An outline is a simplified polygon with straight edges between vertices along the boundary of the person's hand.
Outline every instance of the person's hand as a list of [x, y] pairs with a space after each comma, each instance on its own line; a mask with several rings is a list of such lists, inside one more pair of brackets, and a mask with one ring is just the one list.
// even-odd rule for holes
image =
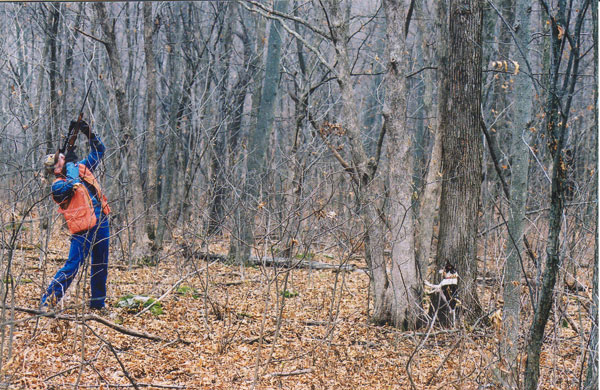
[[72, 162], [68, 162], [66, 165], [66, 177], [69, 179], [79, 181], [79, 165]]
[[[79, 123], [79, 131], [84, 134], [88, 138], [90, 138], [92, 134], [89, 126], [87, 122], [83, 120], [82, 119]], [[71, 121], [69, 128], [69, 131], [76, 127], [78, 122], [76, 121]]]

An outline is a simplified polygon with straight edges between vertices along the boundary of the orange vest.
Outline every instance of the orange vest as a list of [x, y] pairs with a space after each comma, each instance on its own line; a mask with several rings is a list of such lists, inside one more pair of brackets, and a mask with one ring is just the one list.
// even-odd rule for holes
[[[68, 228], [72, 234], [83, 232], [95, 226], [97, 222], [92, 201], [86, 186], [78, 183], [74, 187], [74, 194], [68, 199], [59, 204], [58, 212], [64, 215]], [[102, 193], [99, 184], [89, 169], [84, 164], [79, 164], [79, 175], [81, 179], [93, 187], [95, 190], [97, 198], [101, 202], [102, 212], [106, 215], [110, 213], [110, 208], [106, 198]], [[66, 180], [63, 177], [56, 180]]]

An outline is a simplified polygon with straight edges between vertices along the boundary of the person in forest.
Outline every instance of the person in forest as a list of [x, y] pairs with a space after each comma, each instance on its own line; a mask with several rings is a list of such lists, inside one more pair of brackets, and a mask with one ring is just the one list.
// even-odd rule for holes
[[91, 299], [88, 306], [93, 309], [103, 309], [105, 305], [109, 249], [109, 226], [108, 215], [110, 211], [107, 201], [93, 173], [104, 155], [106, 148], [99, 137], [92, 132], [86, 121], [72, 121], [69, 129], [79, 125], [79, 130], [89, 139], [90, 153], [85, 159], [78, 161], [75, 153], [71, 149], [65, 156], [60, 152], [57, 158], [54, 154], [47, 155], [43, 163], [47, 175], [54, 178], [51, 188], [53, 200], [59, 205], [58, 212], [64, 215], [68, 227], [72, 235], [68, 259], [62, 268], [58, 270], [41, 299], [42, 308], [47, 309], [53, 308], [61, 299], [76, 275], [80, 266], [91, 252]]

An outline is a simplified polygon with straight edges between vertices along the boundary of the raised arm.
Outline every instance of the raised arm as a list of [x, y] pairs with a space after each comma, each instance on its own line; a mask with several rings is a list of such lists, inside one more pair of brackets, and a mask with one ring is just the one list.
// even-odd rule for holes
[[103, 157], [105, 153], [106, 148], [105, 146], [99, 137], [92, 133], [91, 133], [89, 138], [91, 150], [87, 157], [79, 162], [79, 163], [84, 165], [92, 171], [94, 171]]

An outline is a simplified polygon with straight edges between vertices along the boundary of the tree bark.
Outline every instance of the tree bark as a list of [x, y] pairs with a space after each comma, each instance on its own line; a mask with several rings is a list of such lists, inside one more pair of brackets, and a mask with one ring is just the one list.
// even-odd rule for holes
[[[531, 76], [524, 71], [515, 75], [514, 92], [514, 123], [512, 127], [512, 156], [510, 194], [510, 214], [508, 220], [507, 258], [504, 269], [503, 292], [504, 305], [503, 310], [503, 323], [504, 337], [501, 341], [505, 360], [511, 367], [513, 378], [518, 378], [518, 372], [515, 364], [518, 351], [518, 344], [520, 317], [521, 278], [524, 222], [527, 193], [529, 162], [529, 151], [528, 147], [533, 105], [533, 89]], [[521, 0], [517, 4], [516, 13], [519, 27], [516, 32], [516, 44], [521, 47], [526, 57], [521, 59], [522, 69], [526, 69], [527, 56], [530, 36], [529, 27], [530, 23], [531, 7], [530, 2]]]
[[187, 125], [182, 123], [183, 113], [188, 97], [184, 92], [188, 83], [193, 82], [186, 79], [184, 70], [185, 66], [181, 55], [183, 23], [180, 13], [180, 4], [173, 3], [173, 17], [176, 28], [168, 31], [168, 40], [174, 44], [168, 55], [169, 83], [169, 89], [170, 99], [167, 134], [164, 139], [167, 146], [166, 155], [167, 160], [161, 175], [162, 183], [159, 202], [159, 211], [154, 248], [155, 253], [153, 263], [157, 264], [159, 260], [157, 252], [162, 248], [169, 221], [169, 215], [172, 209], [171, 199], [176, 192], [173, 183], [177, 183], [179, 175], [177, 160], [177, 147], [182, 131], [181, 127]]
[[[50, 23], [49, 38], [49, 53], [50, 57], [48, 67], [48, 74], [50, 85], [50, 110], [51, 126], [48, 127], [46, 131], [46, 139], [47, 147], [52, 153], [56, 153], [58, 146], [52, 142], [54, 133], [58, 132], [60, 128], [60, 122], [58, 116], [58, 95], [57, 78], [59, 77], [58, 66], [58, 49], [57, 45], [58, 39], [58, 31], [60, 15], [58, 7], [61, 5], [52, 3], [49, 18]], [[59, 145], [63, 140], [59, 139]]]
[[[593, 390], [598, 388], [599, 378], [598, 340], [599, 298], [598, 280], [599, 276], [598, 270], [599, 266], [598, 249], [598, 223], [596, 223], [595, 237], [594, 265], [593, 278], [592, 303], [591, 317], [592, 321], [591, 338], [589, 346], [588, 368], [584, 388], [587, 390]], [[592, 16], [594, 44], [594, 84], [598, 86], [598, 2], [592, 0]], [[595, 133], [598, 134], [598, 89], [594, 88], [594, 113]], [[596, 175], [595, 192], [593, 199], [598, 199], [598, 178]], [[596, 222], [598, 221], [598, 210], [596, 206], [596, 211], [592, 214]], [[597, 137], [594, 150], [598, 150]]]
[[331, 0], [329, 6], [330, 30], [335, 49], [336, 74], [341, 97], [341, 116], [344, 120], [343, 129], [349, 146], [350, 162], [342, 162], [357, 187], [357, 206], [364, 230], [365, 256], [370, 272], [370, 286], [373, 298], [373, 311], [371, 321], [381, 324], [387, 323], [406, 329], [415, 327], [417, 322], [417, 309], [420, 299], [414, 253], [414, 234], [411, 208], [412, 184], [412, 156], [410, 136], [405, 127], [406, 104], [405, 95], [406, 91], [405, 76], [406, 67], [404, 38], [400, 26], [404, 22], [405, 8], [402, 1], [386, 1], [384, 5], [388, 26], [387, 33], [389, 49], [389, 76], [383, 130], [391, 133], [390, 158], [400, 161], [390, 171], [391, 216], [390, 221], [392, 252], [391, 262], [384, 253], [388, 228], [379, 210], [381, 206], [375, 194], [378, 180], [375, 175], [379, 156], [369, 158], [362, 142], [354, 86], [352, 79], [348, 44], [349, 30], [348, 12], [342, 12], [339, 1]]
[[210, 204], [207, 233], [210, 236], [220, 233], [225, 211], [226, 191], [226, 181], [225, 177], [227, 164], [226, 143], [226, 132], [230, 111], [230, 99], [229, 82], [230, 72], [233, 35], [232, 17], [236, 3], [224, 4], [217, 17], [222, 25], [220, 29], [218, 49], [215, 51], [216, 61], [219, 65], [216, 83], [220, 90], [218, 102], [219, 106], [219, 115], [218, 122], [211, 134], [212, 139], [210, 153]]
[[444, 45], [447, 52], [447, 59], [441, 63], [440, 113], [439, 128], [443, 140], [442, 151], [442, 172], [443, 178], [440, 209], [440, 224], [437, 254], [437, 264], [441, 267], [448, 261], [456, 266], [459, 276], [459, 298], [461, 302], [461, 310], [468, 322], [474, 322], [481, 318], [482, 310], [478, 297], [476, 280], [477, 274], [476, 241], [482, 174], [482, 141], [480, 133], [481, 79], [482, 72], [481, 61], [482, 6], [479, 0], [450, 1], [448, 11], [448, 25], [444, 27]]
[[394, 163], [390, 164], [389, 180], [390, 190], [390, 211], [392, 256], [390, 268], [390, 284], [387, 290], [388, 299], [393, 303], [390, 312], [393, 325], [412, 330], [417, 324], [419, 307], [421, 300], [421, 291], [415, 254], [413, 213], [411, 207], [413, 196], [413, 149], [411, 133], [406, 125], [407, 89], [405, 74], [408, 67], [407, 62], [405, 38], [401, 27], [404, 23], [406, 8], [405, 0], [391, 0], [383, 3], [387, 24], [386, 38], [387, 36], [389, 69], [386, 82], [386, 96], [383, 111], [386, 130], [389, 137], [389, 157]]
[[[420, 271], [420, 278], [427, 278], [430, 264], [430, 257], [434, 255], [433, 237], [435, 221], [440, 200], [441, 182], [441, 156], [442, 140], [441, 133], [438, 129], [438, 121], [439, 113], [435, 113], [433, 107], [435, 80], [434, 73], [428, 71], [424, 76], [424, 96], [423, 100], [425, 117], [436, 117], [428, 122], [428, 130], [433, 131], [433, 144], [430, 155], [422, 191], [419, 200], [418, 217], [415, 223], [415, 258]], [[441, 33], [438, 28], [438, 35], [435, 41], [435, 35], [430, 39], [437, 42], [434, 53], [424, 56], [427, 63], [440, 63], [443, 56], [441, 41]], [[430, 33], [428, 27], [424, 21], [418, 21], [420, 39], [425, 39]], [[426, 10], [419, 11], [424, 14]]]
[[148, 211], [146, 215], [146, 232], [150, 239], [154, 239], [156, 230], [157, 214], [154, 210], [158, 208], [157, 185], [157, 167], [159, 159], [156, 144], [156, 87], [157, 83], [156, 76], [156, 67], [154, 49], [154, 38], [156, 27], [152, 15], [152, 2], [144, 2], [143, 6], [144, 28], [144, 46], [146, 73], [146, 127], [146, 148], [147, 174], [145, 175], [146, 183], [147, 198]]

